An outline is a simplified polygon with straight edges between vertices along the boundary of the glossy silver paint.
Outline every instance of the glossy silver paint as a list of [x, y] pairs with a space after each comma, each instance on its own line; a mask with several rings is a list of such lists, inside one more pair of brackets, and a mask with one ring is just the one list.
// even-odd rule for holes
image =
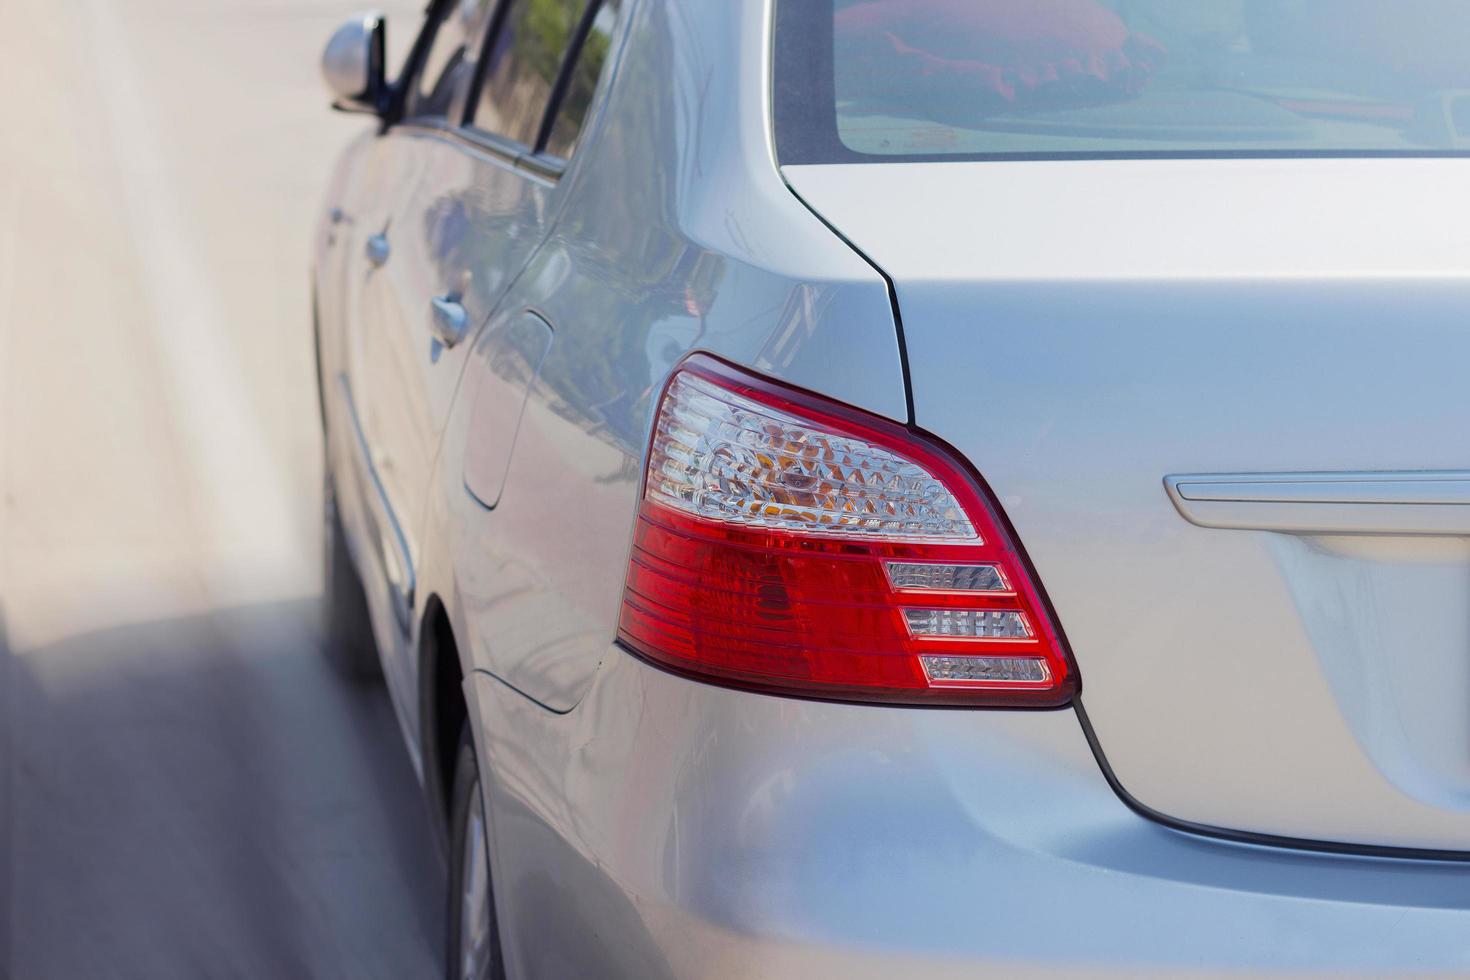
[[[916, 421], [960, 449], [986, 475], [1037, 567], [1078, 656], [1087, 708], [1123, 787], [1175, 819], [1312, 839], [1470, 850], [1470, 685], [1462, 684], [1470, 607], [1470, 550], [1451, 535], [1277, 533], [1198, 526], [1181, 515], [1176, 477], [1239, 486], [1276, 471], [1384, 492], [1411, 471], [1463, 468], [1465, 253], [1449, 223], [1432, 226], [1404, 185], [1464, 204], [1463, 165], [1448, 161], [1203, 161], [777, 168], [770, 139], [770, 4], [636, 0], [575, 157], [565, 170], [518, 158], [478, 134], [411, 122], [362, 136], [345, 154], [327, 199], [315, 267], [330, 454], [398, 714], [421, 774], [427, 772], [425, 620], [443, 610], [458, 645], [485, 791], [493, 887], [512, 976], [967, 976], [992, 973], [1470, 970], [1468, 871], [1458, 863], [1315, 854], [1178, 833], [1132, 811], [1108, 782], [1076, 713], [926, 710], [785, 700], [697, 684], [648, 667], [612, 644], [654, 393], [683, 355], [699, 349], [903, 422], [909, 411], [887, 282], [829, 223], [892, 277], [903, 319]], [[1386, 660], [1365, 644], [1427, 615], [1435, 622]], [[446, 346], [434, 299], [453, 296], [466, 315], [465, 341]], [[1395, 397], [1348, 400], [1334, 392], [1374, 390], [1388, 371]], [[376, 267], [365, 252], [373, 235], [392, 245]], [[1409, 367], [1394, 359], [1415, 348], [1436, 354]], [[1241, 213], [1263, 215], [1270, 228], [1241, 230]]]
[[1470, 544], [1440, 506], [1429, 516], [1397, 503], [1322, 512], [1273, 531], [1194, 526], [1171, 503], [1164, 480], [1177, 474], [1318, 474], [1313, 480], [1361, 480], [1366, 470], [1386, 483], [1465, 467], [1470, 398], [1461, 367], [1470, 359], [1470, 240], [1443, 214], [1470, 205], [1470, 165], [1459, 159], [1070, 161], [1066, 162], [786, 168], [793, 187], [892, 276], [903, 315], [917, 421], [963, 451], [989, 480], [1036, 566], [1079, 662], [1086, 708], [1117, 779], [1142, 803], [1180, 820], [1289, 837], [1406, 847], [1470, 850]]
[[612, 650], [587, 699], [568, 717], [550, 715], [487, 675], [476, 676], [476, 696], [495, 780], [491, 805], [497, 891], [512, 968], [527, 976], [726, 977], [891, 977], [1215, 975], [1244, 972], [1332, 976], [1467, 970], [1465, 868], [1456, 864], [1328, 856], [1218, 842], [1168, 830], [1129, 811], [1104, 781], [1073, 712], [916, 711], [768, 698], [691, 684]]

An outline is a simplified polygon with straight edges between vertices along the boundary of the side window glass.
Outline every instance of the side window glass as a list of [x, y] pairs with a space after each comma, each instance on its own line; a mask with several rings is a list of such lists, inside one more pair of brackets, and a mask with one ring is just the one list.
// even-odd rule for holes
[[480, 96], [474, 115], [475, 126], [530, 147], [534, 146], [564, 55], [585, 9], [585, 0], [512, 0], [488, 52]]
[[566, 160], [572, 155], [609, 54], [613, 34], [624, 6], [623, 0], [605, 0], [595, 15], [589, 32], [582, 47], [551, 129], [545, 151]]
[[446, 5], [434, 34], [432, 43], [411, 93], [406, 114], [413, 117], [443, 116], [447, 113], [455, 93], [461, 84], [467, 84], [472, 67], [468, 59], [469, 47], [494, 0], [453, 0]]

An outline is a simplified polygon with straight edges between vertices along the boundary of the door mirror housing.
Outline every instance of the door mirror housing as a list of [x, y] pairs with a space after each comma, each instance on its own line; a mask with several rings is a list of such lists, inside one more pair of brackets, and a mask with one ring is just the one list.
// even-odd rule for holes
[[389, 90], [386, 77], [385, 41], [386, 23], [383, 15], [373, 12], [358, 15], [344, 23], [329, 39], [322, 57], [322, 73], [333, 99], [333, 107], [341, 111], [383, 114], [387, 107]]

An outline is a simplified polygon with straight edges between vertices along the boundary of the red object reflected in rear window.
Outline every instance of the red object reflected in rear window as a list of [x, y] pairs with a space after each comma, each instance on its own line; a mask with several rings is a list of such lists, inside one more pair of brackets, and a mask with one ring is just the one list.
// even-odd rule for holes
[[1470, 3], [1456, 0], [1083, 0], [780, 0], [777, 38], [777, 123], [782, 162], [1015, 155], [1282, 153], [1456, 153], [1470, 148]]

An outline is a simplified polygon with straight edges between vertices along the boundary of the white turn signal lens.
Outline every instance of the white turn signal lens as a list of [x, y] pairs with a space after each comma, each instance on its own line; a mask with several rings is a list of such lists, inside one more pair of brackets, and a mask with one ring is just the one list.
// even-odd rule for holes
[[941, 481], [918, 465], [882, 447], [848, 436], [820, 429], [777, 408], [755, 401], [687, 371], [676, 375], [666, 392], [651, 449], [645, 497], [689, 514], [744, 526], [808, 533], [835, 533], [872, 538], [900, 538], [979, 543], [979, 536], [961, 505]]

